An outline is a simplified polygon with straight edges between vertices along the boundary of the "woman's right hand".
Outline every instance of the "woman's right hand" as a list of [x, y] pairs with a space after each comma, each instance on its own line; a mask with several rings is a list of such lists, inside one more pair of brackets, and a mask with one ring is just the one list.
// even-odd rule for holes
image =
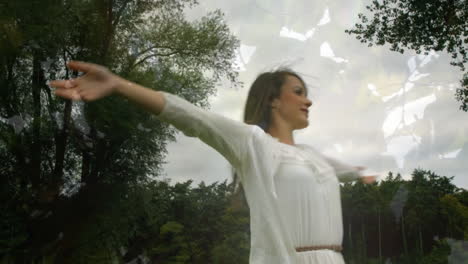
[[66, 99], [76, 100], [91, 101], [99, 99], [116, 92], [116, 90], [121, 78], [111, 72], [105, 67], [96, 64], [74, 61], [72, 61], [67, 64], [68, 68], [84, 73], [85, 74], [75, 79], [65, 80], [55, 80], [50, 82], [49, 85], [56, 88], [55, 94]]

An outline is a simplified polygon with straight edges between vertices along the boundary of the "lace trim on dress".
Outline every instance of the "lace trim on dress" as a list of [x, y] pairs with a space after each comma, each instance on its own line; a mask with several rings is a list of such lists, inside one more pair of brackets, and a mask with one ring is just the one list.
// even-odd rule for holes
[[327, 163], [323, 158], [317, 156], [313, 153], [308, 152], [299, 145], [291, 146], [280, 142], [280, 149], [279, 153], [281, 157], [281, 163], [287, 163], [301, 165], [306, 165], [311, 169], [315, 176], [318, 182], [324, 182], [333, 179], [334, 172], [334, 168]]

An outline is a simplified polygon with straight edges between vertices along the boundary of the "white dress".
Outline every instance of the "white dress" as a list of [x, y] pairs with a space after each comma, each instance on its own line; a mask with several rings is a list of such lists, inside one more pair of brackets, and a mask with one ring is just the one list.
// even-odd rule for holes
[[[300, 145], [300, 148], [307, 151], [299, 153], [289, 148], [289, 156], [297, 162], [295, 166], [287, 165], [281, 157], [286, 157], [288, 150], [282, 147], [292, 147], [280, 142], [263, 131], [260, 127], [239, 122], [200, 108], [175, 95], [163, 92], [165, 103], [163, 110], [157, 117], [161, 120], [169, 123], [189, 137], [197, 137], [224, 156], [235, 169], [242, 183], [250, 211], [251, 242], [249, 264], [309, 264], [313, 263], [328, 264], [343, 264], [342, 254], [329, 250], [321, 250], [297, 253], [295, 246], [312, 246], [324, 243], [341, 245], [342, 230], [338, 180], [343, 181], [356, 180], [361, 176], [356, 168], [322, 155], [309, 145]], [[301, 164], [300, 155], [309, 165]], [[277, 173], [282, 163], [281, 173]], [[300, 234], [308, 234], [302, 238]]]
[[[274, 179], [278, 196], [277, 205], [280, 212], [282, 224], [295, 247], [319, 246], [328, 245], [341, 245], [343, 234], [339, 183], [334, 170], [322, 157], [304, 149], [299, 145], [294, 146], [278, 143], [281, 150], [280, 164]], [[341, 253], [326, 249], [297, 252], [297, 263], [304, 264], [345, 264]]]

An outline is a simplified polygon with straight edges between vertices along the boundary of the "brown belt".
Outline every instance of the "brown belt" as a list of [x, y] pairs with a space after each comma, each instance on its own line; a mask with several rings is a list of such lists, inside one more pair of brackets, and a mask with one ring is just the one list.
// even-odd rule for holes
[[341, 252], [342, 250], [342, 246], [340, 245], [325, 245], [321, 246], [314, 246], [300, 247], [296, 247], [296, 252], [300, 252], [318, 250], [327, 249], [332, 250], [337, 252]]

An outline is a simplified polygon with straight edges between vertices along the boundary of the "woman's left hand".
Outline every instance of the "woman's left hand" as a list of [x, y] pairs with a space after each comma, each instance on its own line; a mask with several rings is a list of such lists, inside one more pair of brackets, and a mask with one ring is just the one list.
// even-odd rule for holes
[[118, 76], [113, 74], [105, 67], [97, 64], [75, 61], [71, 61], [66, 66], [71, 69], [85, 74], [75, 79], [65, 80], [56, 80], [49, 82], [50, 86], [56, 88], [55, 94], [66, 99], [77, 100], [91, 101], [99, 99], [116, 92], [118, 85], [121, 80]]
[[361, 180], [364, 184], [370, 184], [375, 182], [376, 181], [376, 177], [378, 176], [373, 175], [371, 176], [363, 176], [360, 178]]
[[[370, 184], [375, 182], [377, 177], [377, 175], [372, 175], [368, 176], [361, 176], [360, 180], [365, 184]], [[359, 166], [354, 167], [359, 171], [362, 171], [366, 169], [365, 167]]]

